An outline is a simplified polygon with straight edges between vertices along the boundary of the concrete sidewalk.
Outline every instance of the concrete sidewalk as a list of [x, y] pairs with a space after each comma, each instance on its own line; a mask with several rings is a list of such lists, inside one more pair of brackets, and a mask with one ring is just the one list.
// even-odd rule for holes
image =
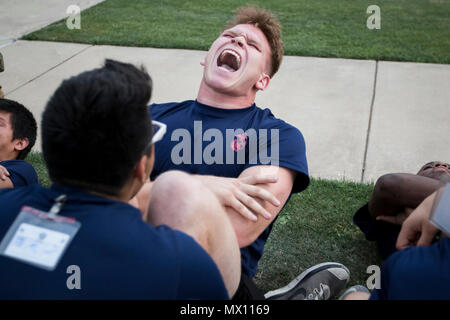
[[[444, 144], [450, 132], [450, 65], [406, 63], [287, 56], [267, 91], [260, 93], [257, 99], [258, 106], [270, 108], [274, 114], [299, 128], [305, 136], [310, 172], [313, 177], [369, 182], [388, 172], [416, 172], [422, 164], [434, 160], [450, 161], [450, 148]], [[202, 76], [202, 68], [199, 64], [205, 53], [201, 51], [103, 46], [32, 41], [19, 41], [0, 50], [5, 58], [5, 72], [0, 74], [0, 82], [8, 98], [19, 101], [32, 110], [38, 121], [48, 99], [63, 79], [87, 70], [100, 66], [105, 57], [147, 66], [154, 81], [153, 102], [163, 102], [195, 99]], [[40, 150], [40, 140], [34, 149]]]
[[67, 8], [72, 5], [78, 5], [82, 11], [105, 0], [41, 0], [37, 1], [23, 0], [0, 0], [0, 39], [17, 39], [24, 35], [40, 29], [52, 23], [69, 16], [67, 13]]

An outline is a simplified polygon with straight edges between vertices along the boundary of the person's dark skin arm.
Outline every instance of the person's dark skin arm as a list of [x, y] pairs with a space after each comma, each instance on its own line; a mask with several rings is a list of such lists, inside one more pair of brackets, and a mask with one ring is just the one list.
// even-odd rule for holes
[[395, 215], [415, 208], [428, 196], [438, 189], [440, 181], [430, 178], [413, 174], [399, 173], [394, 174], [387, 174], [380, 177], [377, 181], [369, 201], [369, 210], [371, 217], [375, 218], [379, 216], [384, 216]]

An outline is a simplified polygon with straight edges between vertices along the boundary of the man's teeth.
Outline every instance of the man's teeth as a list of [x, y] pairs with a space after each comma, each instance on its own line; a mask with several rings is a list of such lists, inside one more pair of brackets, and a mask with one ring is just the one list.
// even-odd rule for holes
[[221, 60], [223, 60], [223, 59], [227, 53], [231, 54], [236, 57], [237, 61], [237, 65], [238, 69], [240, 67], [240, 63], [241, 61], [240, 57], [237, 53], [232, 50], [226, 49], [226, 51], [225, 49], [221, 55]]
[[226, 53], [229, 53], [233, 55], [237, 58], [238, 63], [240, 64], [240, 56], [235, 52], [231, 50], [226, 49], [222, 54], [222, 59]]

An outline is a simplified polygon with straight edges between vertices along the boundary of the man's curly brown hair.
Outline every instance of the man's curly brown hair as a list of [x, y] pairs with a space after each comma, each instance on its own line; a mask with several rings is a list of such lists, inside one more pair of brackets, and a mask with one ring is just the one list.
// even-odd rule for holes
[[281, 25], [275, 16], [270, 12], [256, 6], [249, 6], [245, 7], [240, 7], [235, 10], [233, 19], [228, 22], [224, 29], [226, 30], [240, 24], [251, 24], [259, 28], [263, 32], [269, 43], [271, 50], [271, 65], [269, 74], [271, 78], [279, 70], [283, 56], [283, 43], [281, 39]]

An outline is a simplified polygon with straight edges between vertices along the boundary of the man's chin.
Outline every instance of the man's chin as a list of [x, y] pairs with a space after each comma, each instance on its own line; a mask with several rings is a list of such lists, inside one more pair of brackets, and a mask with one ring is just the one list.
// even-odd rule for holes
[[215, 68], [215, 70], [211, 71], [208, 75], [208, 80], [211, 82], [215, 82], [219, 83], [222, 82], [224, 83], [236, 80], [237, 76], [237, 72], [226, 71], [219, 68]]
[[233, 81], [233, 79], [225, 79], [222, 77], [216, 76], [212, 76], [214, 77], [209, 77], [205, 79], [205, 83], [212, 89], [217, 92], [228, 94], [233, 92], [233, 88], [237, 87], [235, 85], [236, 81]]

